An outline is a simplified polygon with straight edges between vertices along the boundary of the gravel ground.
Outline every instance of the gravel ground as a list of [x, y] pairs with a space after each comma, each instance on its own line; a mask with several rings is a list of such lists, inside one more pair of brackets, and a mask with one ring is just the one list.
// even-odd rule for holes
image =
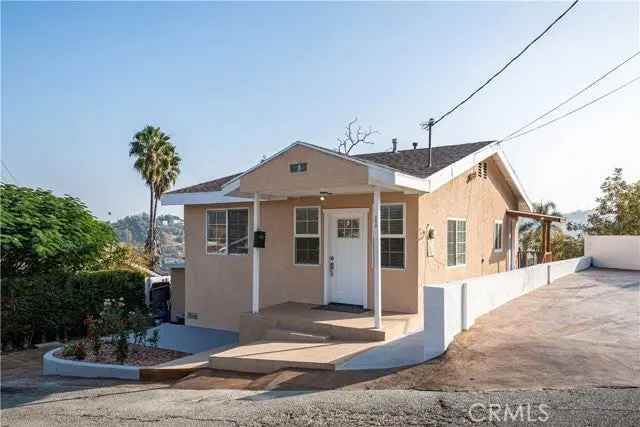
[[159, 425], [231, 425], [235, 426], [318, 425], [420, 425], [501, 424], [506, 420], [517, 424], [582, 425], [607, 425], [640, 426], [640, 389], [595, 388], [597, 389], [484, 392], [437, 392], [406, 390], [332, 391], [312, 392], [274, 391], [262, 392], [238, 390], [177, 390], [168, 385], [140, 385], [121, 385], [89, 390], [54, 392], [42, 399], [23, 403], [21, 407], [9, 392], [3, 395], [5, 408], [2, 412], [2, 426], [101, 425], [138, 425], [152, 423]]

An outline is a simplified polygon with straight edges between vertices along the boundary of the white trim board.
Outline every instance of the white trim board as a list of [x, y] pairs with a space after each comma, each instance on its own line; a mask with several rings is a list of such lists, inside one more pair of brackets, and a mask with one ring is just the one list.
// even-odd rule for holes
[[161, 198], [161, 203], [163, 206], [182, 205], [216, 204], [223, 204], [251, 202], [253, 201], [251, 199], [245, 198], [226, 196], [222, 191], [218, 191], [214, 192], [202, 192], [180, 193], [172, 193], [164, 194]]

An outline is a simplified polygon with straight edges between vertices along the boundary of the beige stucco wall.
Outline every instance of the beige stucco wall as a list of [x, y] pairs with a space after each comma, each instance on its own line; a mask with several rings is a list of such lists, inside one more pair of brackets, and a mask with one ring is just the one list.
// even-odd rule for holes
[[171, 277], [171, 320], [175, 322], [178, 316], [185, 317], [185, 268], [172, 268], [170, 273]]
[[[433, 193], [421, 196], [419, 201], [420, 209], [419, 227], [421, 237], [418, 250], [420, 259], [419, 274], [419, 284], [442, 282], [504, 271], [507, 269], [507, 259], [509, 227], [513, 230], [514, 224], [505, 215], [506, 209], [517, 209], [517, 198], [511, 190], [492, 157], [488, 161], [488, 179], [477, 177], [471, 179], [469, 175], [475, 172], [475, 168], [464, 173]], [[446, 247], [447, 237], [447, 218], [467, 219], [466, 265], [462, 267], [448, 267]], [[493, 252], [494, 226], [496, 220], [503, 220], [503, 252]], [[424, 235], [429, 225], [435, 229], [436, 236], [434, 241], [435, 257], [426, 257], [426, 240]]]
[[[247, 193], [259, 192], [276, 194], [303, 191], [320, 191], [324, 189], [331, 189], [349, 187], [368, 184], [368, 171], [366, 166], [345, 159], [303, 146], [297, 145], [249, 173], [240, 178], [240, 191]], [[289, 164], [306, 161], [308, 169], [305, 173], [290, 173]]]
[[[212, 208], [249, 207], [251, 219], [253, 215], [251, 203], [229, 205], [185, 206], [186, 296], [186, 311], [197, 314], [198, 320], [186, 315], [186, 323], [190, 325], [237, 330], [239, 314], [251, 310], [252, 260], [251, 249], [249, 255], [217, 255], [205, 254], [205, 211]], [[293, 234], [294, 206], [321, 206], [321, 231], [322, 229], [322, 209], [355, 208], [372, 208], [372, 194], [334, 195], [321, 202], [318, 197], [291, 198], [281, 201], [261, 202], [261, 225], [267, 236], [265, 248], [262, 252], [261, 266], [260, 307], [291, 301], [319, 304], [323, 302], [323, 266], [294, 266], [294, 239]], [[418, 268], [417, 256], [418, 196], [399, 193], [382, 193], [382, 203], [401, 202], [406, 203], [406, 251], [405, 270], [382, 269], [383, 290], [383, 309], [389, 311], [418, 312], [418, 288], [417, 284]], [[368, 274], [368, 306], [373, 307], [372, 270], [370, 266]], [[371, 260], [371, 227], [369, 227], [367, 258]], [[323, 237], [321, 232], [321, 262], [323, 259]], [[370, 209], [368, 224], [372, 223]]]
[[[222, 207], [214, 205], [202, 206], [186, 205], [184, 209], [185, 257], [185, 273], [186, 285], [185, 294], [186, 302], [185, 306], [186, 316], [185, 321], [187, 325], [233, 330], [237, 330], [237, 320], [239, 313], [249, 311], [251, 306], [251, 257], [235, 255], [215, 255], [206, 253], [205, 238], [205, 212], [207, 208]], [[225, 207], [245, 207], [249, 204], [233, 204]], [[198, 318], [194, 319], [189, 313], [195, 313]]]
[[[477, 177], [468, 181], [470, 171], [455, 179], [433, 193], [420, 196], [400, 193], [382, 193], [382, 203], [401, 202], [406, 204], [406, 267], [402, 270], [382, 269], [382, 290], [383, 310], [413, 313], [420, 312], [422, 306], [421, 285], [503, 271], [507, 268], [508, 228], [513, 226], [504, 215], [506, 209], [517, 207], [517, 199], [496, 166], [493, 159], [489, 159], [488, 179]], [[247, 255], [207, 255], [205, 249], [205, 210], [211, 208], [248, 207], [252, 218], [252, 203], [229, 205], [185, 206], [186, 296], [186, 323], [192, 325], [237, 330], [239, 314], [251, 310], [252, 251]], [[293, 220], [295, 206], [319, 206], [323, 209], [352, 208], [372, 208], [372, 194], [332, 195], [322, 201], [317, 197], [290, 198], [286, 200], [262, 202], [262, 227], [267, 233], [266, 248], [262, 251], [260, 299], [262, 307], [288, 301], [294, 301], [318, 304], [323, 302], [323, 266], [294, 266]], [[446, 263], [446, 222], [448, 217], [467, 218], [467, 262], [465, 267], [447, 268]], [[503, 253], [493, 253], [493, 222], [502, 219], [504, 226]], [[425, 234], [428, 225], [434, 226], [436, 233], [434, 257], [427, 257]], [[368, 274], [368, 306], [373, 306], [372, 271], [370, 266]], [[371, 261], [371, 210], [369, 214], [368, 249], [367, 257]], [[288, 163], [300, 157], [291, 157], [281, 165], [288, 175]], [[198, 319], [189, 318], [188, 312], [197, 313]], [[321, 235], [321, 261], [324, 256]], [[270, 181], [263, 177], [262, 185]]]

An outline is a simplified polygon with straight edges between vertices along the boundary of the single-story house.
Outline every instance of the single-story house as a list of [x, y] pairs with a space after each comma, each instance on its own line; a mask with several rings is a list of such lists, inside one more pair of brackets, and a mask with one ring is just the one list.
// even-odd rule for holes
[[491, 141], [464, 144], [402, 150], [391, 148], [387, 151], [348, 156], [329, 149], [303, 142], [296, 142], [243, 172], [166, 193], [162, 198], [163, 205], [183, 205], [185, 233], [184, 308], [187, 325], [238, 331], [243, 313], [257, 313], [271, 306], [288, 302], [324, 305], [335, 303], [361, 307], [369, 313], [374, 328], [380, 328], [383, 312], [420, 314], [423, 306], [422, 285], [505, 271], [515, 268], [517, 244], [516, 224], [518, 215], [531, 211], [530, 202], [499, 144]]

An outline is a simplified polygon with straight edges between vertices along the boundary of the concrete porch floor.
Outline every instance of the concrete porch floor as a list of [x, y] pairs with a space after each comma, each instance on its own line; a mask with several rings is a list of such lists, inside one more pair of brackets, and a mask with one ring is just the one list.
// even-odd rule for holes
[[421, 327], [419, 313], [382, 312], [382, 326], [379, 330], [374, 328], [373, 312], [353, 313], [316, 309], [318, 305], [294, 302], [287, 302], [263, 308], [258, 314], [245, 314], [241, 320], [240, 333], [240, 342], [245, 343], [260, 338], [260, 330], [257, 335], [248, 329], [255, 326], [260, 327], [258, 323], [263, 322], [263, 327], [274, 327], [302, 332], [324, 334], [341, 341], [387, 341], [407, 334]]
[[[383, 312], [381, 329], [374, 329], [373, 312], [352, 313], [315, 309], [316, 305], [290, 302], [264, 308], [258, 314], [246, 314], [240, 320], [240, 346], [223, 351], [211, 356], [209, 363], [210, 367], [216, 369], [260, 373], [270, 373], [283, 368], [296, 368], [334, 370], [347, 360], [363, 352], [414, 331], [420, 327], [420, 319], [418, 314]], [[297, 332], [326, 338], [325, 342], [304, 342], [293, 339], [268, 339], [269, 332], [274, 330]]]

